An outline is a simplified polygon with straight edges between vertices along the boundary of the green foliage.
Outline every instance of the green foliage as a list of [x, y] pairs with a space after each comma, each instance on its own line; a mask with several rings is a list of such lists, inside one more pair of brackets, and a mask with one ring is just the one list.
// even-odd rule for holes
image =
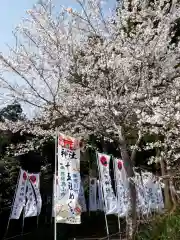
[[0, 175], [0, 209], [2, 206], [2, 208], [10, 206], [14, 193], [15, 188], [17, 181], [19, 169], [19, 163], [15, 158], [5, 157], [0, 161], [1, 162], [3, 162], [4, 166], [4, 168], [1, 174]]
[[175, 240], [179, 240], [180, 238], [180, 211], [178, 211], [171, 215], [160, 216], [148, 224], [144, 225], [145, 226], [140, 227], [140, 230], [137, 235], [137, 240], [169, 240], [167, 239]]
[[4, 121], [3, 120], [4, 117], [5, 119], [13, 121], [21, 120], [25, 117], [22, 115], [23, 111], [22, 108], [20, 104], [16, 102], [12, 103], [14, 104], [8, 105], [2, 109], [0, 111], [0, 121]]
[[[0, 208], [6, 207], [10, 205], [11, 205], [12, 196], [13, 196], [17, 180], [20, 164], [15, 158], [6, 156], [6, 149], [12, 141], [12, 136], [13, 136], [10, 132], [6, 131], [7, 132], [3, 131], [1, 132], [0, 141]], [[0, 119], [1, 123], [5, 119], [9, 120], [14, 121], [22, 120], [24, 117], [22, 113], [23, 111], [20, 104], [16, 102], [12, 104], [7, 106], [0, 110]]]

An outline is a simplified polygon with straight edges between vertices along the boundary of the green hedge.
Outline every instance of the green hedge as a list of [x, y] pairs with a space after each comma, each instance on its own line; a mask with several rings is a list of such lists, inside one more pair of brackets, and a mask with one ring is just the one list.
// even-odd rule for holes
[[150, 223], [148, 224], [146, 224], [140, 227], [140, 229], [137, 234], [137, 240], [169, 240], [167, 239], [176, 240], [180, 240], [180, 212], [179, 210], [174, 213], [170, 215], [171, 214], [164, 215], [158, 217]]

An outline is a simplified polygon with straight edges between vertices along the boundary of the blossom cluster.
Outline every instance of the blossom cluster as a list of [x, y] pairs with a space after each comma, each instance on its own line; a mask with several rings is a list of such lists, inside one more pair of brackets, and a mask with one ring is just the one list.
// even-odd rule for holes
[[[3, 86], [14, 94], [18, 99], [41, 109], [39, 116], [30, 123], [25, 122], [13, 124], [9, 122], [1, 124], [1, 129], [11, 129], [15, 131], [20, 128], [24, 131], [31, 132], [36, 136], [54, 135], [57, 130], [76, 136], [86, 137], [91, 134], [99, 135], [111, 141], [119, 141], [130, 136], [126, 129], [135, 129], [136, 133], [141, 132], [142, 137], [148, 134], [157, 136], [155, 141], [147, 144], [146, 148], [159, 148], [160, 154], [152, 161], [159, 161], [163, 158], [169, 163], [179, 159], [179, 155], [180, 109], [179, 93], [180, 89], [180, 44], [178, 40], [174, 41], [176, 34], [176, 22], [180, 15], [180, 6], [177, 0], [172, 2], [161, 0], [149, 1], [141, 0], [131, 1], [131, 8], [128, 0], [124, 1], [116, 11], [109, 11], [109, 14], [103, 12], [103, 4], [101, 0], [77, 1], [82, 11], [76, 11], [71, 8], [63, 8], [57, 12], [51, 1], [38, 3], [29, 13], [29, 17], [18, 28], [16, 33], [17, 39], [17, 45], [10, 56], [1, 56], [2, 71], [10, 71], [17, 76], [17, 81], [13, 83], [6, 80], [5, 75], [2, 79]], [[160, 140], [159, 136], [163, 136]]]

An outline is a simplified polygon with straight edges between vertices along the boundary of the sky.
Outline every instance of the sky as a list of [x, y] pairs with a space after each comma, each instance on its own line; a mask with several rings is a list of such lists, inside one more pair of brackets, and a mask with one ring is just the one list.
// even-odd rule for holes
[[[26, 11], [32, 7], [37, 1], [38, 0], [1, 0], [0, 15], [0, 31], [1, 35], [0, 40], [0, 50], [1, 52], [5, 50], [6, 50], [6, 46], [7, 44], [12, 45], [14, 40], [12, 34], [13, 29], [20, 23], [22, 18], [26, 15]], [[58, 2], [63, 5], [69, 7], [74, 7], [75, 5], [75, 0], [59, 0]], [[111, 2], [116, 2], [113, 0], [109, 0], [107, 6], [111, 6]]]
[[3, 52], [6, 50], [6, 44], [10, 44], [9, 45], [13, 44], [13, 40], [12, 33], [13, 29], [19, 24], [23, 16], [25, 16], [26, 10], [32, 7], [32, 6], [35, 2], [35, 0], [1, 0], [0, 17], [0, 30], [1, 34], [0, 41], [0, 51]]
[[[8, 49], [7, 45], [12, 46], [15, 44], [14, 39], [12, 33], [16, 26], [21, 23], [22, 18], [26, 16], [26, 12], [27, 10], [32, 8], [33, 6], [37, 1], [38, 0], [1, 0], [0, 15], [0, 51], [4, 54], [8, 53]], [[54, 0], [55, 2], [60, 4], [66, 7], [71, 7], [75, 9], [77, 9], [76, 1], [74, 0]], [[107, 2], [106, 7], [106, 11], [109, 7], [114, 6], [115, 0], [106, 0]], [[25, 113], [27, 108], [25, 106]]]
[[[26, 16], [26, 12], [27, 10], [32, 8], [33, 4], [34, 4], [38, 1], [36, 0], [1, 0], [0, 15], [0, 31], [1, 35], [0, 40], [0, 51], [2, 52], [6, 51], [7, 45], [7, 44], [12, 45], [14, 40], [12, 34], [12, 32], [15, 28], [21, 21], [22, 18]], [[64, 1], [59, 0], [60, 3], [68, 7], [73, 7], [75, 1], [71, 0], [62, 0]]]

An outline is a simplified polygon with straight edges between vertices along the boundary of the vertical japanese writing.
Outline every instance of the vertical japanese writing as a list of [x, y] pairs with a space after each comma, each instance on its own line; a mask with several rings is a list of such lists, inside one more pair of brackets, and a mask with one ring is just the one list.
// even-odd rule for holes
[[110, 156], [103, 154], [98, 153], [98, 163], [99, 167], [101, 184], [103, 192], [104, 201], [105, 205], [105, 210], [106, 214], [113, 214], [117, 213], [117, 200], [114, 194], [114, 193], [111, 182], [111, 178], [109, 172], [109, 168]]
[[97, 198], [97, 179], [95, 178], [90, 178], [89, 187], [89, 210], [92, 211], [96, 211], [97, 209], [97, 200], [96, 202]]
[[39, 189], [39, 185], [40, 177], [39, 173], [33, 174], [35, 173], [28, 173], [27, 187], [27, 191], [26, 194], [27, 200], [25, 208], [25, 217], [29, 217], [38, 216], [40, 213], [42, 205], [42, 201], [41, 196]]
[[[57, 216], [57, 222], [65, 223], [69, 223], [70, 222], [70, 218], [74, 218], [76, 222], [80, 222], [80, 219], [78, 213], [79, 209], [78, 194], [79, 196], [80, 186], [80, 178], [79, 165], [80, 153], [80, 149], [74, 149], [74, 143], [71, 139], [67, 139], [64, 137], [59, 137], [58, 152], [58, 176], [59, 182], [58, 191], [57, 195], [59, 196], [57, 205], [61, 205], [62, 206]], [[77, 217], [78, 214], [78, 219]]]
[[21, 168], [20, 172], [20, 176], [18, 180], [19, 180], [17, 189], [15, 193], [15, 198], [13, 207], [12, 212], [10, 218], [11, 219], [19, 219], [21, 213], [25, 203], [26, 186], [27, 178], [27, 173], [23, 170]]

